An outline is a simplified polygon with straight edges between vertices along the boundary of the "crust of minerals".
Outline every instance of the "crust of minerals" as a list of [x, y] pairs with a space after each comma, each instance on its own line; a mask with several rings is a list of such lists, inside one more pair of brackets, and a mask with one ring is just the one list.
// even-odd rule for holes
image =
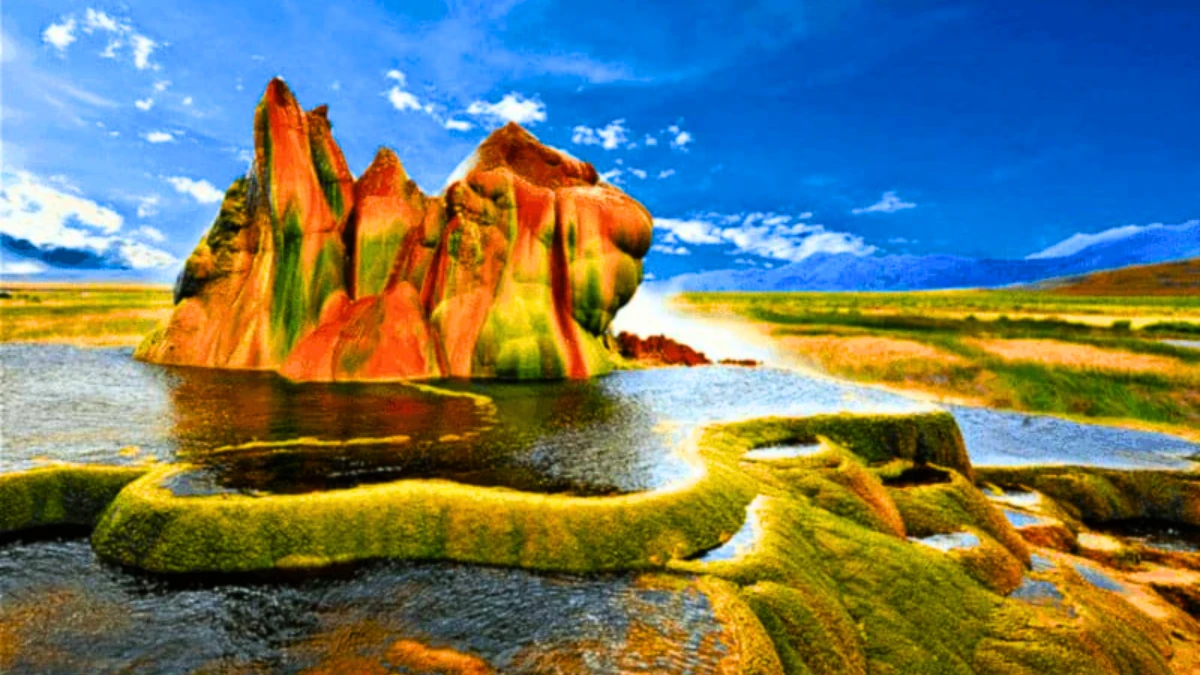
[[514, 123], [497, 130], [478, 147], [459, 178], [440, 197], [422, 194], [391, 149], [381, 149], [365, 172], [355, 181], [333, 136], [325, 106], [305, 113], [282, 80], [270, 82], [255, 112], [255, 161], [249, 176], [234, 181], [213, 224], [187, 261], [176, 286], [176, 308], [168, 323], [145, 339], [135, 356], [151, 362], [221, 368], [268, 369], [300, 381], [370, 380], [377, 381], [447, 377], [533, 379], [585, 378], [610, 371], [612, 364], [600, 340], [619, 309], [631, 298], [642, 278], [642, 259], [650, 247], [652, 217], [637, 201], [600, 179], [593, 166], [545, 145]]

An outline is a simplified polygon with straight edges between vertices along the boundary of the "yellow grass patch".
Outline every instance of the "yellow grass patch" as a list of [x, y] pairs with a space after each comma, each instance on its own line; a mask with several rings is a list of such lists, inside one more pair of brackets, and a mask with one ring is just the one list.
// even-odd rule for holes
[[898, 360], [934, 360], [946, 365], [964, 365], [968, 362], [959, 356], [917, 341], [864, 335], [847, 337], [835, 336], [784, 336], [779, 339], [779, 344], [787, 353], [796, 353], [814, 357], [826, 368], [834, 371], [855, 370], [868, 365], [883, 366]]
[[30, 342], [63, 343], [92, 347], [125, 346], [137, 346], [147, 332], [170, 316], [170, 306], [160, 309], [125, 309], [108, 312], [65, 315], [42, 314], [19, 316], [4, 316], [0, 326], [0, 342]]
[[1138, 372], [1149, 372], [1175, 376], [1188, 372], [1195, 372], [1195, 368], [1170, 357], [1101, 348], [1090, 345], [1040, 339], [968, 339], [967, 343], [985, 350], [1006, 360], [1015, 361], [1030, 361], [1059, 366]]

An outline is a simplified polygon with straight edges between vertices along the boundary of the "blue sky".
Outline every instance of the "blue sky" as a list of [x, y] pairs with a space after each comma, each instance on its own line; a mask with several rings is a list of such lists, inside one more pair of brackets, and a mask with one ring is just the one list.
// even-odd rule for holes
[[1018, 258], [1048, 250], [1078, 233], [1118, 237], [1152, 223], [1177, 223], [1200, 217], [1200, 5], [1194, 2], [857, 2], [524, 3], [6, 2], [1, 9], [2, 271], [55, 275], [57, 264], [169, 279], [211, 221], [224, 188], [247, 168], [254, 105], [270, 77], [283, 75], [306, 108], [328, 102], [336, 137], [356, 174], [364, 170], [379, 145], [391, 146], [425, 191], [437, 192], [454, 167], [496, 126], [515, 118], [546, 142], [582, 157], [649, 207], [659, 223], [646, 270], [658, 279], [693, 270], [788, 264], [819, 252], [948, 254]]

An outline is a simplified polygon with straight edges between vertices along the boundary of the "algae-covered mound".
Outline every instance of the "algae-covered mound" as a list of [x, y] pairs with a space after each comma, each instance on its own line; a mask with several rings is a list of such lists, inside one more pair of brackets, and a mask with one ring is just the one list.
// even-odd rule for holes
[[1072, 517], [1091, 523], [1139, 519], [1144, 519], [1200, 527], [1200, 474], [1166, 471], [1124, 471], [1088, 467], [1057, 467], [988, 468], [980, 472], [981, 481], [1012, 489], [1032, 489], [1050, 497], [1067, 509]]
[[60, 464], [11, 473], [0, 474], [0, 536], [34, 528], [68, 526], [93, 526], [107, 507], [128, 484], [147, 472], [147, 468], [113, 466]]
[[593, 497], [530, 493], [499, 487], [478, 487], [439, 479], [416, 479], [297, 495], [222, 494], [180, 497], [166, 485], [188, 466], [165, 466], [151, 471], [119, 494], [94, 531], [93, 543], [103, 558], [157, 572], [242, 572], [294, 567], [316, 567], [381, 558], [443, 560], [569, 572], [594, 572], [661, 567], [669, 559], [688, 556], [716, 545], [741, 525], [745, 507], [754, 496], [752, 481], [736, 469], [737, 456], [724, 446], [701, 441], [682, 450], [694, 468], [689, 478], [656, 490], [615, 496]]
[[269, 83], [255, 114], [255, 160], [251, 172], [231, 185], [215, 221], [187, 261], [176, 287], [176, 308], [167, 326], [147, 337], [136, 356], [158, 363], [227, 368], [270, 369], [296, 380], [388, 380], [437, 377], [584, 378], [612, 368], [599, 338], [642, 280], [642, 258], [650, 247], [652, 218], [638, 202], [600, 178], [593, 166], [546, 146], [514, 123], [495, 131], [479, 147], [440, 196], [426, 196], [408, 176], [394, 153], [384, 148], [356, 181], [333, 137], [325, 106], [305, 113], [281, 79]]

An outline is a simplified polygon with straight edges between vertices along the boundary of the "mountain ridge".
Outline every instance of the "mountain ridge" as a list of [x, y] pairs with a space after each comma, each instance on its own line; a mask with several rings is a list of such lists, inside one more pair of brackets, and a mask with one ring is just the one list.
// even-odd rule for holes
[[1200, 257], [1200, 221], [1193, 220], [1177, 225], [1145, 229], [1120, 239], [1100, 241], [1067, 256], [1017, 259], [981, 259], [943, 254], [920, 255], [898, 254], [859, 256], [850, 253], [816, 254], [798, 262], [770, 269], [755, 268], [718, 270], [680, 275], [655, 284], [679, 291], [711, 291], [730, 290], [753, 291], [902, 291], [999, 287], [1032, 283], [1052, 278], [1074, 276], [1100, 271]]

